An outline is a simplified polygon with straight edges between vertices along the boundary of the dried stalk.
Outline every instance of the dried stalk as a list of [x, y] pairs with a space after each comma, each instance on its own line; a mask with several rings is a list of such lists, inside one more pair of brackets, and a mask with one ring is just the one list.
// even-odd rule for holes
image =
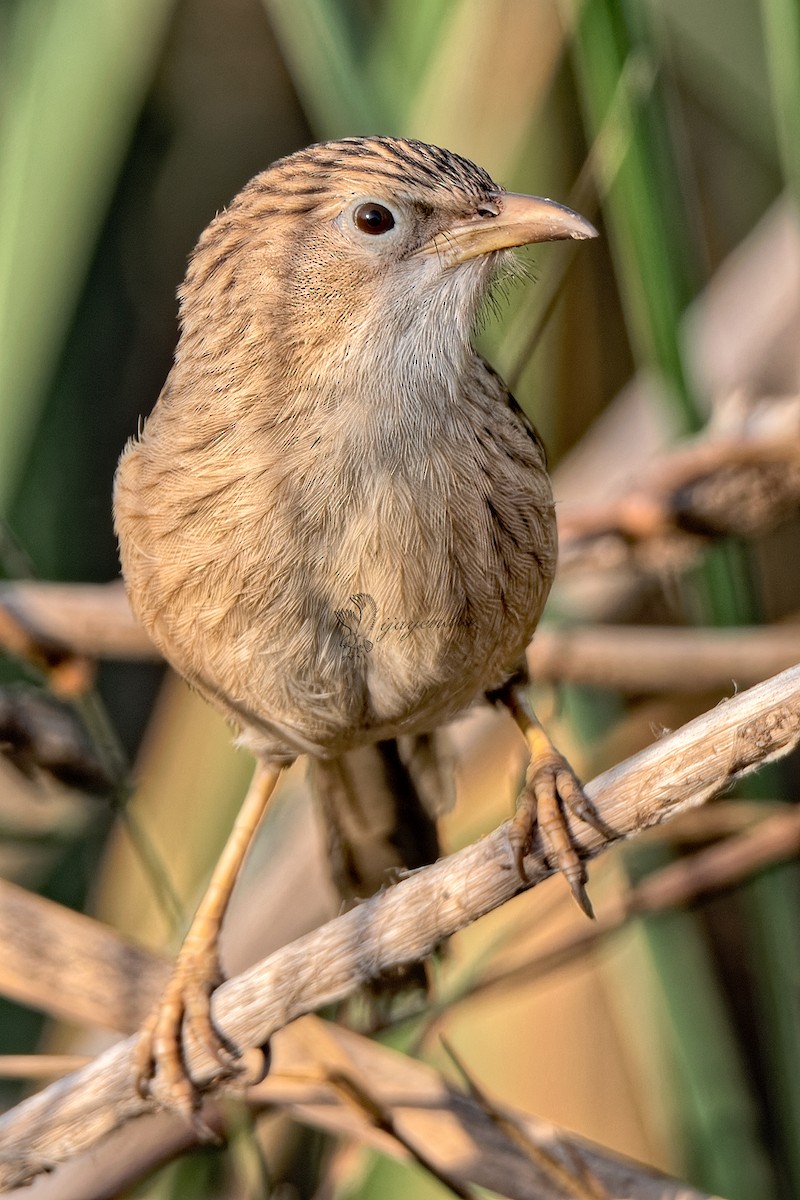
[[498, 990], [505, 995], [514, 987], [525, 987], [577, 960], [584, 960], [605, 941], [626, 927], [633, 918], [694, 904], [704, 897], [736, 884], [764, 869], [800, 856], [800, 810], [792, 805], [787, 811], [771, 812], [763, 805], [765, 809], [759, 820], [751, 820], [751, 828], [691, 855], [678, 859], [655, 871], [604, 906], [603, 911], [594, 922], [571, 929], [545, 951], [517, 965], [502, 967], [471, 982], [468, 991], [442, 1001], [438, 1011], [432, 1011], [419, 1041], [426, 1041], [459, 1008]]
[[[523, 890], [514, 871], [505, 824], [491, 835], [409, 878], [280, 950], [222, 986], [214, 996], [214, 1019], [227, 1038], [243, 1047], [260, 1047], [297, 1017], [348, 996], [369, 979], [393, 967], [428, 956], [439, 943]], [[800, 666], [730, 699], [597, 779], [586, 789], [604, 822], [622, 839], [705, 801], [739, 776], [790, 751], [800, 740]], [[96, 1144], [106, 1133], [154, 1107], [137, 1096], [130, 1084], [132, 1038], [100, 1056], [88, 1068], [55, 1084], [6, 1115], [0, 1123], [0, 1186], [8, 1187], [33, 1176], [45, 1163], [60, 1161]], [[604, 849], [595, 830], [580, 826], [573, 829], [576, 846], [589, 858]], [[525, 862], [530, 888], [552, 873], [537, 845]], [[187, 1058], [199, 1081], [209, 1080], [209, 1069], [191, 1049]]]
[[629, 563], [646, 570], [663, 571], [668, 564], [677, 568], [695, 559], [707, 540], [729, 536], [750, 537], [763, 534], [800, 511], [800, 439], [796, 428], [793, 436], [766, 434], [761, 435], [717, 437], [707, 434], [674, 449], [649, 466], [647, 474], [619, 496], [604, 503], [563, 508], [559, 513], [560, 567], [562, 573], [576, 567], [619, 567]]
[[[581, 1196], [581, 1186], [566, 1191], [553, 1177], [597, 1178], [612, 1196], [637, 1196], [638, 1200], [703, 1200], [704, 1195], [519, 1111], [501, 1108], [472, 1087], [467, 1097], [447, 1083], [435, 1070], [352, 1032], [307, 1015], [278, 1033], [272, 1041], [273, 1068], [266, 1080], [249, 1090], [248, 1101], [252, 1108], [281, 1107], [297, 1119], [402, 1159], [422, 1160], [436, 1174], [466, 1191], [471, 1184], [489, 1188], [515, 1200], [564, 1200], [564, 1196]], [[0, 885], [0, 910], [40, 933], [40, 945], [23, 936], [28, 957], [17, 951], [18, 965], [41, 977], [29, 999], [38, 1006], [72, 1020], [119, 1027], [122, 1032], [136, 1027], [161, 983], [168, 964], [140, 951], [131, 960], [130, 949], [115, 933], [93, 920], [8, 885]], [[37, 1193], [44, 1200], [79, 1195], [85, 1200], [113, 1195], [191, 1144], [189, 1126], [161, 1114], [122, 1129], [85, 1157], [65, 1164], [52, 1180], [40, 1181]], [[92, 970], [63, 971], [63, 956], [75, 950], [81, 940], [87, 948], [90, 965], [106, 964], [99, 978]], [[211, 1104], [204, 1115], [211, 1127], [224, 1134], [223, 1116]], [[341, 1081], [349, 1083], [348, 1093], [369, 1094], [369, 1105], [345, 1102]], [[523, 1146], [510, 1145], [506, 1125], [523, 1133]], [[3, 1152], [13, 1157], [15, 1147], [6, 1139]], [[62, 972], [57, 992], [51, 984], [60, 967]], [[42, 1058], [45, 1070], [59, 1066]]]
[[158, 660], [159, 653], [131, 612], [122, 582], [103, 584], [66, 584], [32, 581], [0, 583], [0, 644], [10, 652], [33, 661], [43, 660], [49, 666], [67, 654], [98, 658], [137, 659], [146, 658]]
[[565, 626], [548, 625], [539, 629], [527, 652], [529, 671], [537, 683], [570, 682], [630, 693], [656, 692], [691, 693], [749, 687], [800, 661], [800, 624], [792, 623], [787, 625], [740, 627], [734, 629], [651, 627], [630, 627], [608, 624]]

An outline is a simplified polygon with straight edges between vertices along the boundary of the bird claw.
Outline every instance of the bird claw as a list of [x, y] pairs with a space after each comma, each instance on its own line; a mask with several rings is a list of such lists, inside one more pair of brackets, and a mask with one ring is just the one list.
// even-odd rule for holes
[[587, 875], [585, 866], [574, 845], [568, 823], [569, 816], [593, 827], [608, 841], [614, 836], [592, 807], [570, 765], [558, 751], [550, 746], [546, 753], [537, 755], [529, 764], [525, 786], [517, 802], [517, 808], [510, 827], [509, 838], [516, 867], [523, 883], [528, 882], [523, 860], [531, 847], [537, 828], [540, 835], [546, 860], [564, 876], [579, 907], [588, 917], [593, 918], [594, 912], [586, 889]]
[[[241, 1073], [244, 1065], [239, 1050], [225, 1040], [214, 1026], [210, 1009], [210, 996], [222, 980], [216, 953], [204, 948], [195, 948], [185, 945], [156, 1007], [142, 1026], [134, 1055], [134, 1069], [137, 1091], [146, 1098], [154, 1095], [187, 1117], [201, 1141], [218, 1141], [218, 1136], [200, 1119], [202, 1092], [224, 1079], [229, 1079]], [[186, 1045], [196, 1046], [215, 1067], [212, 1077], [201, 1086], [190, 1076], [185, 1057]]]

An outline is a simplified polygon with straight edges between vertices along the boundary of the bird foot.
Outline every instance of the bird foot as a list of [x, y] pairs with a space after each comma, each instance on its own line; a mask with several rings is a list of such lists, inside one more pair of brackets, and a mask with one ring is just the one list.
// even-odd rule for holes
[[523, 860], [531, 848], [536, 829], [540, 834], [546, 860], [563, 874], [578, 905], [590, 919], [595, 915], [586, 890], [587, 875], [585, 866], [574, 845], [568, 822], [569, 816], [591, 826], [607, 840], [613, 839], [614, 833], [598, 816], [568, 762], [551, 744], [544, 751], [540, 750], [529, 765], [525, 785], [518, 799], [515, 814], [510, 826], [509, 839], [516, 867], [523, 882], [528, 882]]
[[[202, 1141], [219, 1140], [200, 1117], [202, 1093], [223, 1080], [252, 1072], [251, 1064], [243, 1060], [240, 1051], [223, 1037], [215, 1027], [211, 1018], [210, 999], [213, 991], [223, 980], [215, 945], [194, 945], [187, 939], [174, 966], [172, 974], [156, 1006], [142, 1027], [135, 1050], [134, 1067], [137, 1090], [144, 1097], [154, 1095], [168, 1106], [181, 1112], [190, 1122]], [[190, 1075], [186, 1061], [186, 1047], [196, 1047], [214, 1068], [211, 1078], [199, 1085]]]

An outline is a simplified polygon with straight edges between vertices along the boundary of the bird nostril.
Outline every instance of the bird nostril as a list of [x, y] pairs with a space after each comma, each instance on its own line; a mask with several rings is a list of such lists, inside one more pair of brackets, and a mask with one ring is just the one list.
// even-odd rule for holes
[[480, 217], [489, 218], [494, 218], [499, 215], [499, 211], [496, 207], [485, 204], [478, 208], [477, 212]]

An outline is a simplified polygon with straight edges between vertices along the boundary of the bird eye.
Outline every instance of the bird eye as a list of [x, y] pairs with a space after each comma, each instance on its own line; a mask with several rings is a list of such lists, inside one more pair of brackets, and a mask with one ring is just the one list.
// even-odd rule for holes
[[395, 218], [391, 211], [383, 205], [373, 202], [360, 205], [354, 212], [353, 219], [358, 229], [365, 233], [372, 234], [384, 234], [393, 228], [395, 224]]

